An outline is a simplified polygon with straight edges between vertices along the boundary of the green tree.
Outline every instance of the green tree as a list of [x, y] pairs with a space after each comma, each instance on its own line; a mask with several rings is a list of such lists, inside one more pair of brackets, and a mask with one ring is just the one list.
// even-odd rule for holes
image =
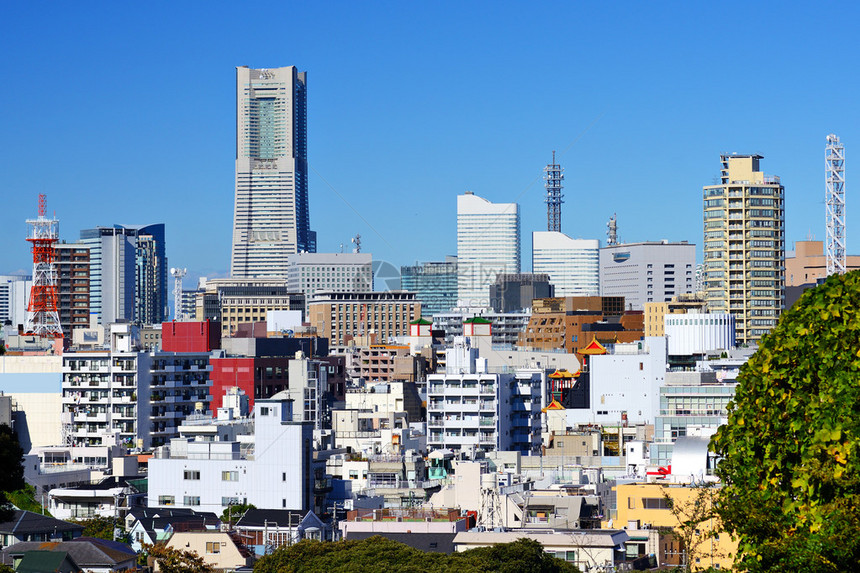
[[860, 272], [830, 276], [823, 285], [807, 291], [791, 309], [785, 312], [776, 328], [762, 340], [758, 351], [741, 370], [733, 403], [729, 407], [729, 419], [712, 440], [712, 448], [722, 458], [716, 471], [724, 483], [717, 509], [724, 526], [739, 537], [739, 554], [735, 566], [752, 571], [855, 571], [860, 560], [860, 481], [860, 417], [857, 413], [860, 402]]
[[113, 517], [94, 516], [90, 518], [81, 520], [76, 520], [75, 522], [84, 526], [83, 536], [109, 540], [114, 540], [114, 531], [116, 527], [123, 528], [124, 524], [119, 520]]
[[693, 497], [685, 502], [680, 502], [669, 495], [667, 488], [663, 487], [663, 497], [677, 523], [669, 532], [678, 542], [682, 553], [682, 561], [680, 571], [688, 572], [693, 571], [698, 558], [703, 562], [707, 562], [709, 557], [723, 557], [713, 552], [713, 544], [708, 543], [717, 532], [713, 526], [716, 518], [715, 505], [719, 490], [712, 484], [705, 483], [694, 487]]
[[159, 572], [162, 573], [213, 573], [214, 569], [203, 558], [193, 551], [184, 551], [168, 547], [163, 544], [155, 544], [153, 545], [145, 544], [143, 550], [148, 556], [150, 561], [157, 563]]
[[3, 468], [0, 472], [0, 522], [10, 521], [14, 516], [13, 509], [6, 494], [10, 492], [24, 488], [25, 484], [24, 477], [24, 471], [22, 463], [24, 454], [17, 437], [11, 427], [5, 424], [0, 424], [0, 468]]
[[492, 571], [506, 573], [578, 573], [578, 569], [572, 565], [546, 553], [540, 544], [531, 540], [522, 539], [512, 543], [476, 549], [450, 555], [439, 553], [427, 553], [379, 536], [375, 536], [361, 541], [339, 541], [334, 543], [304, 540], [295, 545], [280, 547], [273, 553], [260, 559], [254, 566], [255, 573], [343, 573], [355, 571], [366, 573], [406, 572], [411, 573], [475, 573]]
[[223, 523], [228, 523], [232, 524], [237, 522], [244, 514], [249, 509], [258, 509], [252, 504], [237, 504], [228, 506], [222, 513], [219, 520]]

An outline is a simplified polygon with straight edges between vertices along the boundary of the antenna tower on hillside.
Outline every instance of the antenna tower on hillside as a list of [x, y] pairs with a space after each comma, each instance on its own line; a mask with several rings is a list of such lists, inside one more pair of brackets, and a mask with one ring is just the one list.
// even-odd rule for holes
[[171, 268], [170, 273], [175, 279], [173, 292], [174, 298], [174, 321], [182, 321], [185, 319], [182, 305], [182, 279], [187, 273], [187, 269], [183, 268]]
[[836, 134], [831, 134], [826, 137], [825, 160], [826, 198], [826, 264], [828, 276], [835, 273], [842, 274], [846, 273], [846, 243], [845, 220], [844, 167], [844, 148]]
[[555, 150], [552, 153], [552, 163], [546, 166], [544, 170], [545, 174], [544, 178], [545, 180], [547, 212], [547, 230], [561, 232], [561, 208], [563, 201], [563, 197], [562, 193], [564, 176], [562, 167], [556, 163], [555, 154]]
[[38, 218], [28, 219], [27, 223], [30, 227], [30, 232], [26, 240], [32, 244], [33, 262], [33, 277], [25, 329], [26, 334], [39, 336], [43, 338], [62, 338], [63, 335], [57, 308], [57, 272], [54, 264], [55, 254], [54, 245], [58, 239], [58, 220], [55, 218], [47, 219], [46, 197], [44, 194], [40, 194], [38, 204]]

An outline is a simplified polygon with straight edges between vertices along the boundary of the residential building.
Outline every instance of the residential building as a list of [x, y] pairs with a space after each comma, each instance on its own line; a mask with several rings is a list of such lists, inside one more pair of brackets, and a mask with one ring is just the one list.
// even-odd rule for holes
[[247, 509], [235, 525], [235, 529], [243, 543], [247, 547], [257, 556], [267, 555], [279, 547], [292, 545], [304, 539], [315, 539], [321, 541], [331, 540], [331, 529], [312, 511], [296, 511], [277, 509]]
[[758, 340], [776, 325], [785, 303], [785, 218], [784, 189], [778, 177], [764, 175], [760, 168], [761, 155], [721, 155], [721, 183], [703, 187], [704, 203], [704, 278], [705, 294], [709, 309], [713, 312], [729, 312], [735, 316], [738, 344], [747, 344]]
[[118, 573], [135, 569], [137, 565], [137, 554], [125, 543], [88, 537], [71, 539], [53, 543], [32, 541], [20, 543], [6, 548], [1, 554], [3, 563], [14, 567], [16, 571], [33, 573], [52, 571], [74, 573], [81, 571], [96, 573]]
[[229, 506], [244, 503], [250, 503], [261, 509], [281, 509], [304, 510], [311, 508], [313, 489], [312, 457], [313, 453], [312, 423], [293, 421], [292, 402], [285, 391], [267, 399], [258, 399], [254, 406], [254, 435], [250, 444], [245, 441], [200, 441], [187, 438], [174, 438], [169, 445], [159, 448], [149, 463], [148, 506], [175, 506], [210, 511], [220, 514]]
[[15, 329], [20, 325], [25, 324], [27, 317], [27, 310], [32, 284], [32, 277], [20, 275], [0, 275], [0, 327], [8, 325]]
[[414, 292], [421, 303], [424, 316], [431, 317], [437, 314], [450, 312], [457, 304], [458, 282], [457, 256], [446, 256], [444, 261], [417, 263], [411, 266], [401, 266], [401, 289]]
[[63, 443], [61, 418], [62, 406], [62, 355], [14, 355], [8, 353], [0, 357], [0, 386], [4, 395], [10, 398], [12, 407], [13, 427], [25, 453], [41, 446], [54, 446]]
[[494, 203], [467, 191], [464, 195], [458, 195], [457, 202], [458, 308], [489, 308], [489, 288], [499, 273], [520, 273], [520, 217], [517, 203]]
[[308, 200], [307, 141], [307, 75], [293, 66], [268, 69], [253, 69], [243, 66], [236, 69], [236, 151], [235, 170], [236, 176], [231, 265], [231, 276], [236, 278], [287, 277], [288, 257], [292, 254], [316, 251], [316, 234], [310, 230]]
[[548, 274], [508, 274], [498, 274], [495, 282], [490, 288], [490, 294], [491, 306], [494, 312], [505, 313], [518, 312], [531, 308], [533, 299], [553, 297], [555, 290], [550, 281]]
[[317, 253], [301, 252], [288, 257], [287, 285], [291, 292], [304, 294], [307, 302], [315, 292], [369, 292], [373, 290], [372, 254], [366, 253]]
[[134, 322], [139, 325], [160, 323], [168, 318], [168, 275], [164, 224], [141, 225], [118, 225], [81, 230], [79, 243], [89, 248], [90, 288], [90, 312], [95, 314], [99, 324], [106, 325], [120, 321]]
[[684, 314], [688, 312], [699, 312], [706, 313], [708, 310], [707, 305], [703, 298], [697, 294], [692, 295], [677, 295], [668, 302], [646, 302], [644, 305], [644, 332], [645, 336], [665, 336], [665, 330], [664, 323], [666, 314]]
[[0, 548], [7, 548], [18, 543], [27, 542], [46, 542], [56, 538], [64, 540], [69, 540], [79, 537], [83, 534], [84, 526], [79, 524], [69, 522], [32, 512], [16, 509], [12, 519], [6, 522], [0, 523]]
[[489, 321], [492, 325], [492, 344], [499, 347], [512, 348], [517, 345], [521, 333], [525, 331], [531, 316], [530, 311], [507, 312], [503, 313], [484, 310], [478, 313], [466, 312], [454, 312], [437, 314], [433, 318], [433, 330], [440, 330], [444, 332], [445, 341], [447, 345], [453, 344], [454, 339], [464, 335], [464, 322], [477, 317]]
[[595, 239], [573, 239], [559, 231], [538, 231], [532, 233], [533, 248], [532, 252], [533, 272], [548, 274], [551, 282], [555, 289], [555, 296], [590, 296], [599, 294], [600, 285], [599, 276], [599, 241]]
[[[240, 541], [239, 537], [234, 533], [218, 531], [176, 531], [166, 542], [166, 547], [171, 549], [194, 552], [214, 571], [235, 571], [241, 568], [251, 567], [254, 561], [253, 557]], [[156, 573], [160, 570], [157, 561], [154, 569]]]
[[674, 296], [695, 292], [695, 245], [685, 241], [674, 243], [667, 241], [622, 244], [603, 247], [600, 251], [600, 295], [605, 296], [623, 296], [629, 310], [643, 310], [645, 303], [671, 301]]
[[[826, 258], [824, 252], [824, 245], [822, 241], [807, 240], [795, 242], [795, 248], [793, 253], [787, 255], [785, 261], [785, 281], [786, 287], [797, 287], [805, 285], [815, 284], [818, 280], [826, 278], [827, 274]], [[846, 258], [846, 270], [850, 271], [860, 269], [860, 256], [849, 254]]]
[[71, 339], [73, 329], [90, 328], [90, 247], [82, 243], [56, 243], [54, 247], [55, 265], [57, 277], [57, 304], [60, 322], [64, 337]]
[[414, 292], [400, 291], [387, 291], [385, 292], [326, 292], [313, 295], [308, 305], [309, 311], [308, 321], [316, 330], [318, 336], [329, 339], [331, 346], [346, 346], [355, 337], [376, 335], [377, 342], [386, 343], [393, 337], [408, 336], [410, 332], [409, 323], [421, 317], [422, 308]]
[[[96, 517], [113, 517], [124, 514], [130, 507], [142, 505], [145, 500], [145, 479], [126, 478], [118, 476], [111, 476], [94, 483], [77, 484], [50, 489], [48, 493], [48, 510], [59, 519], [88, 519]], [[133, 458], [136, 466], [136, 458]]]
[[125, 527], [132, 550], [139, 552], [143, 550], [143, 545], [166, 541], [174, 531], [193, 531], [216, 530], [220, 527], [220, 520], [213, 512], [196, 512], [190, 509], [166, 507], [134, 507], [129, 510], [125, 517]]

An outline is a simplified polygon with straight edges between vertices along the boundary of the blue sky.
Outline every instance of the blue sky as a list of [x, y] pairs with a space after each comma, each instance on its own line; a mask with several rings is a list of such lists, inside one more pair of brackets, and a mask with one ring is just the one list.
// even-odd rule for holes
[[233, 202], [235, 138], [235, 66], [296, 66], [308, 72], [308, 122], [311, 225], [318, 233], [319, 251], [336, 251], [360, 232], [364, 251], [396, 265], [438, 259], [456, 252], [455, 195], [470, 190], [493, 201], [521, 203], [524, 271], [530, 268], [531, 231], [546, 229], [541, 172], [555, 149], [566, 172], [563, 230], [574, 237], [605, 239], [605, 222], [617, 212], [621, 240], [688, 240], [702, 247], [701, 188], [718, 174], [720, 152], [762, 153], [764, 172], [781, 176], [786, 189], [787, 247], [811, 234], [824, 239], [824, 146], [826, 134], [836, 132], [846, 145], [848, 251], [853, 254], [852, 156], [858, 130], [856, 66], [858, 5], [848, 3], [830, 12], [816, 4], [724, 2], [717, 3], [283, 2], [234, 2], [110, 3], [6, 3], [0, 30], [2, 89], [0, 93], [0, 184], [4, 200], [0, 224], [0, 273], [31, 269], [24, 219], [35, 214], [38, 192], [48, 193], [49, 209], [58, 215], [62, 239], [75, 240], [80, 229], [97, 225], [166, 223], [169, 264], [189, 268], [189, 275], [223, 276], [228, 271]]

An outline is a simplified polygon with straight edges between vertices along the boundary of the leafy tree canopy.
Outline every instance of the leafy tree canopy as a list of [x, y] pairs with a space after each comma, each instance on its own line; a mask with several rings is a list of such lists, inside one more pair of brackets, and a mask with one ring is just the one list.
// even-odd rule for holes
[[236, 523], [248, 509], [258, 509], [252, 504], [238, 504], [236, 505], [232, 505], [223, 511], [220, 517], [220, 521], [224, 523]]
[[376, 536], [360, 541], [321, 542], [310, 540], [304, 540], [295, 545], [281, 547], [272, 554], [264, 557], [255, 564], [254, 573], [343, 573], [355, 571], [366, 573], [388, 573], [392, 572], [417, 573], [474, 573], [491, 571], [506, 573], [578, 573], [578, 569], [572, 565], [546, 553], [538, 542], [524, 538], [512, 543], [476, 549], [450, 555], [439, 553], [426, 553], [397, 542]]
[[14, 515], [6, 493], [21, 489], [25, 486], [23, 467], [22, 463], [24, 454], [17, 437], [11, 427], [5, 424], [0, 424], [0, 468], [3, 468], [0, 472], [0, 522], [10, 521]]
[[76, 521], [75, 522], [84, 526], [83, 536], [109, 540], [114, 540], [114, 531], [116, 527], [122, 528], [123, 524], [121, 521], [113, 517], [94, 516], [90, 518]]
[[855, 571], [860, 557], [860, 432], [860, 272], [830, 276], [823, 285], [808, 291], [782, 317], [777, 327], [761, 342], [759, 350], [741, 370], [728, 421], [713, 438], [711, 447], [723, 458], [716, 469], [724, 484], [717, 509], [726, 527], [738, 535], [740, 541], [738, 566], [752, 571]]

